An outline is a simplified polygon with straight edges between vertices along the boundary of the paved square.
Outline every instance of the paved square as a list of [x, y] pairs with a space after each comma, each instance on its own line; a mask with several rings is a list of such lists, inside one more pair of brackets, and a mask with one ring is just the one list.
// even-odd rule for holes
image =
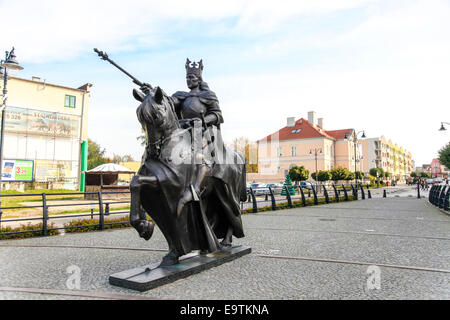
[[[450, 217], [429, 204], [425, 198], [387, 197], [243, 215], [246, 237], [235, 242], [252, 247], [252, 253], [237, 260], [158, 288], [142, 293], [109, 285], [108, 278], [111, 274], [160, 260], [167, 249], [165, 240], [158, 229], [149, 243], [139, 238], [134, 229], [126, 229], [0, 242], [0, 299], [126, 299], [130, 298], [173, 299], [450, 299]], [[79, 287], [73, 287], [72, 277], [74, 268], [80, 272]]]

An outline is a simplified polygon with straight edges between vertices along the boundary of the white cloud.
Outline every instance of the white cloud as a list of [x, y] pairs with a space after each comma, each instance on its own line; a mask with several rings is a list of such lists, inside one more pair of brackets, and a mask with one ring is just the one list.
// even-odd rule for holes
[[211, 26], [209, 33], [215, 31], [241, 33], [262, 33], [272, 31], [284, 21], [300, 14], [323, 13], [360, 6], [372, 0], [355, 0], [285, 1], [281, 4], [270, 1], [243, 1], [239, 0], [221, 1], [183, 1], [179, 0], [157, 1], [146, 1], [132, 0], [126, 1], [84, 0], [70, 1], [48, 0], [37, 1], [18, 0], [16, 1], [3, 1], [0, 5], [0, 12], [2, 12], [2, 25], [9, 27], [0, 37], [0, 47], [15, 46], [23, 62], [42, 62], [68, 60], [75, 58], [86, 50], [91, 50], [92, 46], [107, 47], [111, 51], [136, 49], [140, 46], [149, 46], [164, 40], [164, 36], [169, 32], [181, 28], [191, 21], [207, 21], [213, 23], [226, 18], [235, 18], [239, 21], [233, 29]]

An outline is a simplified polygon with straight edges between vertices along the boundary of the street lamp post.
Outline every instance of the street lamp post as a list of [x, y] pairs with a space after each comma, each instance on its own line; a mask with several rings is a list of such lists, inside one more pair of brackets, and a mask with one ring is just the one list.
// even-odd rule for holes
[[[320, 152], [320, 154], [322, 153], [322, 149], [320, 148], [314, 148], [315, 165], [316, 184], [316, 192], [318, 192], [317, 182], [318, 177], [318, 173], [317, 168], [318, 162], [317, 164], [318, 157], [317, 157]], [[310, 151], [310, 156], [314, 155], [313, 154], [312, 148]]]
[[[5, 54], [5, 60], [0, 60], [1, 64], [0, 67], [3, 68], [3, 79], [2, 104], [0, 110], [2, 113], [1, 118], [0, 141], [0, 194], [2, 189], [2, 174], [3, 165], [2, 161], [3, 157], [4, 132], [5, 118], [5, 112], [7, 97], [7, 77], [8, 79], [7, 70], [22, 70], [24, 67], [20, 66], [16, 59], [16, 56], [14, 52], [14, 46], [10, 52], [6, 51]], [[0, 200], [0, 229], [1, 227], [1, 219], [2, 215], [1, 204], [1, 197]]]
[[355, 180], [355, 184], [357, 184], [357, 176], [356, 171], [357, 173], [357, 167], [356, 162], [357, 164], [356, 153], [356, 147], [358, 140], [358, 136], [361, 132], [362, 134], [361, 138], [366, 138], [364, 129], [353, 135], [353, 138], [348, 137], [347, 133], [346, 135], [345, 133], [344, 139], [349, 140], [347, 141], [352, 141], [354, 145], [354, 168]]

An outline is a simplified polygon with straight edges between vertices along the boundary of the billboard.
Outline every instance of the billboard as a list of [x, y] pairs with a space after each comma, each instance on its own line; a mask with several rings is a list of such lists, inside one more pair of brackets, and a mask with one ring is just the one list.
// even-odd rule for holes
[[2, 165], [2, 174], [1, 181], [26, 181], [30, 182], [33, 181], [34, 165], [34, 160], [4, 159]]
[[65, 114], [54, 112], [41, 111], [30, 109], [14, 107], [7, 107], [5, 115], [5, 131], [13, 133], [23, 133], [27, 134], [44, 135], [59, 137], [77, 137], [78, 135], [80, 117], [78, 116]]

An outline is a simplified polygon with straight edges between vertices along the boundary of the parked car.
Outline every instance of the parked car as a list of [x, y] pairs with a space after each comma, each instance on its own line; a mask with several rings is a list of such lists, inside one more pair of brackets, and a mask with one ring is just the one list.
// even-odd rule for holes
[[444, 181], [444, 179], [439, 177], [437, 177], [433, 179], [434, 183], [440, 183]]
[[270, 187], [274, 193], [275, 194], [279, 194], [281, 193], [283, 188], [283, 184], [277, 183], [271, 183], [266, 185], [268, 186], [266, 187]]
[[308, 182], [302, 181], [300, 184], [301, 187], [306, 189], [311, 190], [313, 189], [313, 186], [311, 182]]
[[252, 184], [252, 188], [255, 196], [270, 194], [270, 191], [266, 184], [262, 183], [258, 183], [260, 184]]

